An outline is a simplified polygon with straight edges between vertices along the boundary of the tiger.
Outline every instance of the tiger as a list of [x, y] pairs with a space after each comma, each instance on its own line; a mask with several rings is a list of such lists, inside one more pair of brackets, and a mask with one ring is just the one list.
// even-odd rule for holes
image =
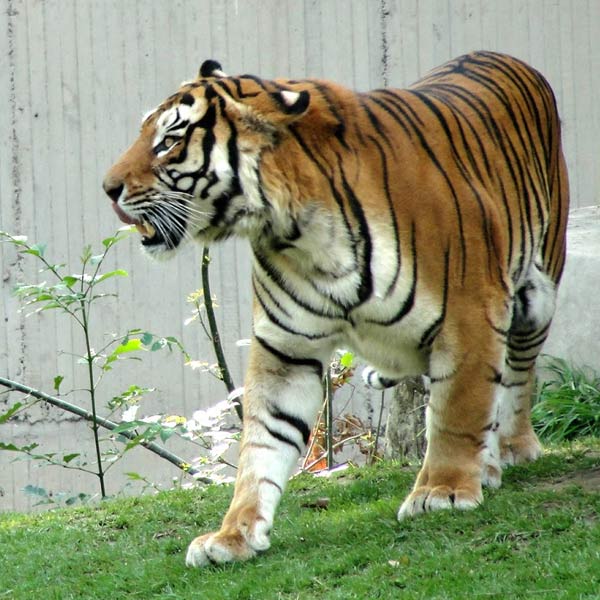
[[482, 486], [500, 487], [503, 466], [534, 460], [543, 453], [529, 416], [536, 360], [549, 331], [565, 257], [569, 189], [556, 101], [550, 85], [537, 70], [508, 55], [479, 50], [447, 62], [405, 89], [378, 89], [360, 93], [324, 79], [262, 79], [253, 75], [228, 76], [216, 60], [205, 60], [196, 79], [187, 82], [143, 118], [139, 137], [109, 170], [102, 185], [121, 221], [137, 226], [144, 251], [154, 257], [171, 257], [189, 240], [208, 245], [234, 236], [248, 239], [252, 256], [253, 330], [244, 384], [242, 440], [233, 497], [219, 530], [201, 535], [188, 545], [186, 564], [195, 567], [249, 559], [268, 549], [276, 508], [309, 438], [323, 398], [323, 378], [334, 350], [345, 347], [369, 364], [365, 379], [376, 387], [392, 386], [405, 376], [428, 376], [430, 397], [426, 410], [426, 452], [415, 482], [398, 509], [399, 521], [430, 511], [475, 508], [483, 502]]

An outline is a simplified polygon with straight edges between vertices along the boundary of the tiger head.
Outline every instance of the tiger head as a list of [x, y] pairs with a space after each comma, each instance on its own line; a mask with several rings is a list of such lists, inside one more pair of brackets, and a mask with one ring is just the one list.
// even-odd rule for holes
[[[144, 117], [139, 137], [108, 171], [103, 183], [104, 190], [112, 200], [113, 207], [122, 222], [135, 225], [142, 236], [142, 246], [152, 255], [169, 255], [187, 238], [206, 243], [233, 235], [255, 235], [271, 223], [273, 206], [265, 194], [259, 165], [265, 152], [279, 146], [287, 128], [308, 113], [311, 95], [306, 88], [307, 83], [264, 81], [252, 76], [227, 77], [217, 62], [210, 60], [203, 63], [197, 80], [183, 84], [178, 91]], [[288, 156], [280, 166], [282, 170], [293, 169], [293, 157]]]

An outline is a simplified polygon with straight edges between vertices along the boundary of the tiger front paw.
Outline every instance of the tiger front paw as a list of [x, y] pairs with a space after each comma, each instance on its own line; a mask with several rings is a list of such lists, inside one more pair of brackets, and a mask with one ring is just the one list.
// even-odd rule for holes
[[186, 557], [186, 565], [190, 567], [201, 567], [211, 564], [219, 564], [237, 561], [244, 561], [254, 557], [258, 553], [266, 550], [271, 546], [269, 537], [271, 526], [265, 519], [259, 516], [241, 514], [236, 520], [235, 525], [224, 525], [220, 531], [205, 534], [194, 539], [188, 549]]
[[197, 537], [193, 540], [188, 549], [186, 557], [186, 565], [190, 567], [201, 567], [211, 564], [219, 564], [227, 562], [248, 560], [253, 557], [256, 553], [246, 542], [240, 534], [236, 535], [224, 535], [217, 532], [214, 532]]
[[484, 501], [480, 486], [459, 487], [455, 488], [445, 485], [440, 485], [432, 486], [424, 485], [415, 488], [406, 498], [400, 507], [397, 517], [399, 521], [412, 516], [431, 511], [452, 509], [467, 510], [475, 508]]

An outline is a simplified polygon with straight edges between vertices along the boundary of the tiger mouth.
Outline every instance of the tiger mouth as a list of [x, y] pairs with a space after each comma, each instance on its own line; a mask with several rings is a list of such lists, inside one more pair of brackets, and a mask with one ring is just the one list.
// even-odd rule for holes
[[136, 229], [141, 236], [141, 244], [145, 247], [158, 247], [163, 246], [169, 250], [176, 248], [182, 240], [185, 228], [185, 224], [182, 219], [173, 226], [160, 225], [160, 220], [153, 215], [137, 215], [133, 216], [124, 211], [117, 203], [113, 203], [113, 208], [121, 221], [129, 225], [134, 225]]
[[152, 246], [162, 244], [167, 244], [167, 240], [160, 234], [154, 226], [147, 221], [143, 220], [134, 223], [136, 230], [141, 234], [141, 242], [143, 246]]

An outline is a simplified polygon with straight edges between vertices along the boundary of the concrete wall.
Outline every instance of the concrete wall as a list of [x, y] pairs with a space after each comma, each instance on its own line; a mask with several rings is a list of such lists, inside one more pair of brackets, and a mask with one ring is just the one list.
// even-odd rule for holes
[[[409, 84], [432, 67], [453, 56], [478, 47], [504, 51], [525, 59], [545, 73], [556, 91], [563, 119], [574, 206], [583, 207], [598, 204], [600, 170], [595, 167], [600, 147], [600, 35], [600, 2], [580, 0], [77, 0], [0, 0], [0, 195], [0, 228], [48, 244], [47, 255], [76, 269], [82, 246], [87, 243], [96, 246], [119, 225], [99, 187], [104, 171], [135, 136], [142, 115], [194, 74], [204, 58], [217, 57], [228, 72], [252, 72], [262, 76], [325, 77], [359, 89]], [[198, 249], [190, 248], [169, 264], [155, 264], [141, 258], [134, 239], [119, 245], [110, 264], [128, 269], [130, 277], [114, 283], [120, 299], [107, 301], [92, 323], [97, 346], [107, 333], [138, 327], [181, 338], [195, 359], [213, 362], [211, 348], [197, 327], [182, 325], [191, 312], [185, 296], [199, 285]], [[64, 388], [80, 388], [84, 382], [82, 369], [68, 353], [82, 351], [81, 336], [62, 316], [50, 313], [26, 318], [9, 291], [17, 281], [40, 279], [33, 261], [17, 256], [12, 248], [0, 245], [1, 300], [0, 305], [0, 373], [50, 391], [55, 374], [65, 375]], [[186, 414], [223, 398], [222, 385], [209, 376], [186, 368], [178, 356], [162, 354], [118, 367], [102, 389], [105, 399], [134, 383], [159, 388], [145, 409], [150, 413], [168, 405], [170, 412]], [[241, 383], [245, 353], [234, 341], [250, 335], [249, 248], [240, 241], [219, 247], [212, 270], [214, 292], [219, 301], [219, 322], [236, 381]], [[54, 411], [35, 409], [14, 426], [0, 426], [0, 441], [43, 439], [45, 449], [67, 453], [80, 446], [87, 429]], [[10, 464], [8, 454], [0, 451], [0, 508], [28, 508], [20, 489], [29, 483], [55, 490], [88, 488], [91, 481], [76, 481], [68, 470], [38, 470], [29, 463]], [[346, 410], [358, 412], [364, 393], [358, 388]], [[166, 480], [175, 473], [166, 467], [161, 477]], [[123, 468], [143, 470], [143, 463]]]

